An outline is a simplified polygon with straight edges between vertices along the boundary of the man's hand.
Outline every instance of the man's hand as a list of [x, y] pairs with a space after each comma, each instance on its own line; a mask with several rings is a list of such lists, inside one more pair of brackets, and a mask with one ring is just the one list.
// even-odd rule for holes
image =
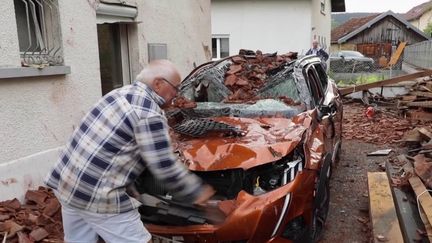
[[138, 191], [135, 185], [135, 183], [131, 183], [130, 185], [126, 187], [126, 193], [130, 196], [136, 199], [141, 202], [141, 195]]
[[202, 193], [199, 196], [195, 201], [194, 204], [201, 205], [203, 206], [210, 198], [211, 197], [215, 194], [216, 191], [209, 185], [203, 185]]

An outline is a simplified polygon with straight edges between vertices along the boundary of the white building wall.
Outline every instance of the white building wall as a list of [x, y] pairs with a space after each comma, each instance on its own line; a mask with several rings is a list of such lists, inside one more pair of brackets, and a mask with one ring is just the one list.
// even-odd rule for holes
[[[63, 145], [65, 141], [83, 115], [89, 108], [101, 95], [101, 85], [99, 73], [99, 65], [96, 24], [96, 16], [91, 1], [79, 0], [80, 1], [59, 0], [61, 30], [63, 43], [64, 63], [71, 67], [71, 75], [27, 78], [0, 79], [0, 122], [2, 126], [0, 130], [0, 143], [2, 147], [0, 151], [0, 164], [9, 161]], [[13, 1], [7, 1], [0, 1], [0, 8], [2, 12], [0, 19], [0, 47], [1, 52], [0, 59], [1, 66], [20, 67], [17, 31]]]
[[[66, 75], [25, 78], [4, 79], [0, 78], [0, 123], [2, 127], [0, 131], [0, 143], [3, 147], [0, 151], [0, 165], [24, 157], [42, 153], [63, 145], [88, 109], [101, 97], [101, 87], [97, 35], [96, 14], [95, 9], [97, 5], [94, 0], [59, 0], [60, 16], [64, 58], [65, 65], [71, 66], [71, 74]], [[170, 1], [148, 0], [127, 0], [137, 4], [139, 14], [136, 20], [142, 23], [130, 25], [130, 57], [133, 76], [137, 75], [148, 61], [147, 43], [166, 43], [168, 47], [168, 58], [178, 65], [183, 77], [192, 70], [194, 63], [198, 65], [211, 59], [211, 45], [210, 0], [182, 0]], [[3, 12], [0, 19], [0, 68], [5, 66], [20, 67], [17, 31], [13, 0], [0, 1], [0, 8]]]
[[134, 74], [137, 75], [137, 69], [139, 70], [148, 62], [147, 43], [163, 43], [167, 44], [167, 50], [168, 59], [172, 61], [178, 66], [183, 78], [194, 68], [194, 63], [198, 65], [211, 60], [211, 27], [210, 0], [177, 0], [173, 1], [163, 0], [146, 0], [144, 1], [137, 1], [139, 12], [137, 20], [143, 22], [137, 25], [138, 36], [137, 40], [139, 52], [139, 56], [134, 56], [139, 58], [138, 66], [134, 67]]
[[[312, 0], [312, 9], [311, 7], [312, 15], [312, 25], [311, 29], [312, 33], [311, 40], [318, 40], [320, 44], [321, 48], [329, 52], [330, 48], [331, 34], [331, 0]], [[325, 2], [325, 9], [322, 13], [321, 8], [321, 2]]]
[[225, 34], [229, 34], [230, 55], [238, 54], [239, 49], [261, 50], [268, 53], [278, 51], [278, 53], [285, 53], [291, 51], [299, 52], [299, 54], [305, 53], [309, 49], [311, 38], [311, 1], [307, 0], [292, 0], [288, 1], [280, 0], [213, 0], [211, 9], [212, 21], [212, 35]]

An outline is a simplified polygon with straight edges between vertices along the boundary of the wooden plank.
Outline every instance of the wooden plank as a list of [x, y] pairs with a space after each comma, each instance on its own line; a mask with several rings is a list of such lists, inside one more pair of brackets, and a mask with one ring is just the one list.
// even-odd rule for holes
[[432, 70], [428, 69], [429, 70], [426, 70], [410, 74], [400, 76], [393, 78], [388, 79], [372, 83], [360, 85], [357, 86], [340, 89], [340, 94], [345, 95], [355, 92], [366, 90], [377, 87], [380, 87], [391, 84], [399, 83], [399, 82], [411, 80], [426, 76], [432, 75]]
[[419, 101], [415, 102], [411, 102], [407, 103], [407, 106], [412, 107], [417, 107], [432, 108], [432, 101]]
[[[411, 191], [407, 192], [398, 187], [393, 187], [392, 185], [391, 189], [394, 200], [395, 206], [401, 229], [405, 242], [410, 243], [416, 243], [418, 238], [417, 229], [427, 230], [424, 225], [421, 219], [419, 212], [417, 208], [416, 199], [414, 195]], [[386, 164], [386, 169], [387, 175], [390, 179], [393, 175], [397, 175], [399, 173], [400, 167], [394, 165], [387, 161]], [[399, 161], [408, 161], [406, 157], [402, 155], [403, 156], [398, 156]]]
[[412, 175], [408, 180], [415, 194], [419, 201], [419, 211], [427, 233], [430, 242], [432, 242], [432, 225], [431, 227], [432, 219], [432, 198], [426, 190], [426, 188], [420, 178], [414, 173], [414, 168], [409, 160], [403, 167], [404, 171], [408, 174]]
[[407, 43], [405, 42], [401, 42], [398, 46], [396, 50], [391, 57], [390, 61], [388, 65], [390, 67], [396, 64], [400, 57]]
[[414, 91], [409, 93], [413, 96], [417, 96], [422, 97], [432, 98], [432, 92], [424, 92], [418, 91]]
[[430, 222], [432, 222], [432, 198], [428, 192], [427, 193], [426, 188], [421, 180], [418, 176], [411, 176], [413, 177], [409, 178], [409, 182], [413, 189], [417, 197], [418, 197], [419, 203], [424, 211], [427, 219]]
[[408, 111], [407, 114], [408, 117], [415, 120], [428, 121], [432, 121], [432, 113], [427, 112], [423, 111]]
[[368, 172], [368, 182], [370, 206], [370, 215], [372, 223], [374, 238], [374, 242], [378, 243], [384, 241], [398, 243], [404, 242], [398, 219], [394, 205], [392, 194], [390, 188], [389, 181], [385, 172]]

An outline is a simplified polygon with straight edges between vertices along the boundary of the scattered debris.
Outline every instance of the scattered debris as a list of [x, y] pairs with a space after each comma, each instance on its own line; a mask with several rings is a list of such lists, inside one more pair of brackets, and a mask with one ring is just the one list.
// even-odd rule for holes
[[379, 240], [377, 241], [383, 242], [390, 241], [383, 235], [378, 235], [375, 237]]
[[432, 159], [428, 158], [426, 158], [424, 154], [419, 154], [414, 157], [414, 170], [416, 174], [420, 177], [426, 186], [432, 189]]
[[386, 156], [390, 154], [393, 150], [391, 149], [382, 149], [384, 150], [379, 150], [369, 153], [368, 152], [368, 156]]
[[226, 102], [242, 102], [257, 99], [255, 91], [259, 89], [265, 85], [267, 76], [283, 67], [283, 65], [297, 58], [297, 53], [291, 52], [283, 55], [271, 54], [263, 54], [259, 50], [255, 52], [247, 50], [242, 50], [239, 54], [246, 53], [244, 56], [235, 56], [231, 58], [232, 63], [229, 67], [228, 70], [225, 74], [225, 79], [224, 84], [234, 93], [227, 98]]
[[196, 108], [197, 104], [195, 102], [191, 101], [184, 97], [183, 97], [179, 96], [181, 97], [176, 97], [173, 103], [173, 106], [177, 108], [182, 108], [186, 109], [191, 108]]
[[413, 129], [415, 125], [410, 120], [398, 117], [397, 114], [382, 111], [380, 112], [376, 112], [373, 119], [368, 119], [364, 114], [364, 108], [362, 105], [355, 103], [348, 103], [344, 104], [344, 108], [343, 137], [349, 140], [356, 139], [375, 144], [381, 145], [399, 143], [402, 139], [406, 131]]
[[51, 190], [43, 187], [39, 187], [38, 190], [28, 190], [25, 195], [26, 203], [22, 204], [16, 199], [0, 202], [0, 238], [7, 237], [8, 242], [21, 242], [25, 243], [38, 242], [63, 242], [63, 230], [62, 226], [60, 204]]

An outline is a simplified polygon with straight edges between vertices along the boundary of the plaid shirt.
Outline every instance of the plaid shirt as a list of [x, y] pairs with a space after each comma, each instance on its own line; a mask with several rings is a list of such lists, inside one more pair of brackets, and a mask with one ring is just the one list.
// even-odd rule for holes
[[138, 201], [127, 194], [125, 187], [129, 185], [147, 168], [178, 197], [192, 201], [198, 196], [202, 182], [198, 177], [190, 173], [182, 163], [178, 162], [170, 144], [169, 130], [163, 110], [158, 106], [164, 104], [164, 99], [158, 95], [147, 86], [139, 81], [135, 83], [112, 91], [103, 97], [85, 116], [67, 144], [59, 160], [45, 180], [46, 184], [55, 190], [60, 201], [72, 207], [98, 213], [122, 213], [136, 208], [141, 205]]

